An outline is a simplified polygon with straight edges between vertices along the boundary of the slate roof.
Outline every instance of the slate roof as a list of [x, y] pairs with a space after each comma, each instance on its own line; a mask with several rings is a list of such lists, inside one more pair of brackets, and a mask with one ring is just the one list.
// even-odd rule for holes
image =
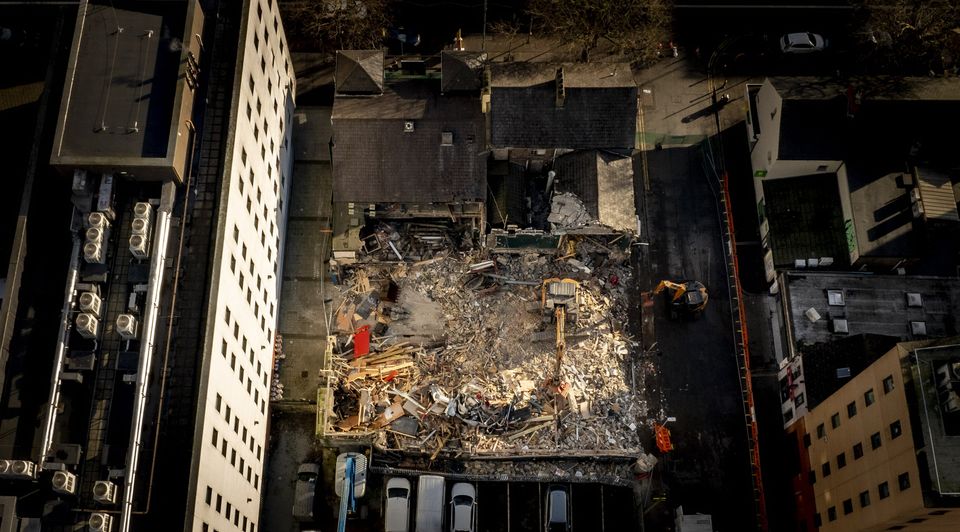
[[[804, 384], [808, 409], [813, 409], [895, 346], [898, 342], [895, 337], [871, 334], [860, 334], [824, 343], [819, 343], [804, 347], [802, 353], [803, 370], [805, 374]], [[839, 368], [850, 368], [850, 376], [843, 378], [836, 377]]]
[[593, 150], [570, 153], [559, 157], [554, 164], [554, 169], [557, 173], [557, 191], [574, 193], [582, 200], [590, 215], [602, 224], [618, 231], [635, 232], [637, 224], [634, 198], [633, 167], [631, 158]]
[[[490, 110], [491, 145], [498, 148], [633, 149], [636, 142], [637, 92], [629, 65], [617, 63], [613, 64], [498, 63], [490, 66], [491, 76], [491, 105]], [[564, 71], [565, 101], [562, 107], [556, 106], [556, 71], [560, 66]]]
[[336, 93], [347, 94], [370, 94], [383, 92], [384, 84], [384, 59], [382, 50], [338, 50], [336, 58], [335, 85]]
[[487, 58], [486, 53], [466, 51], [442, 51], [441, 56], [441, 92], [445, 93], [457, 91], [478, 91], [482, 86], [482, 76], [483, 66]]
[[[484, 150], [483, 117], [479, 103], [474, 96], [440, 96], [438, 80], [404, 80], [387, 84], [382, 96], [372, 97], [336, 96], [332, 116], [334, 145], [333, 149], [334, 201], [385, 203], [390, 202], [420, 203], [463, 201], [483, 201], [486, 194], [486, 154]], [[452, 132], [452, 145], [440, 145], [443, 132]], [[413, 131], [405, 131], [405, 122], [413, 122]]]

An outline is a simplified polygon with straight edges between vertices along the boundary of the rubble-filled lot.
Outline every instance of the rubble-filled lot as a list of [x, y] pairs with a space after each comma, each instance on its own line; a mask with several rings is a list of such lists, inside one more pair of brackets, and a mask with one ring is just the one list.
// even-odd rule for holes
[[[558, 249], [511, 253], [442, 251], [436, 257], [416, 262], [375, 262], [353, 265], [344, 275], [342, 304], [335, 314], [337, 340], [328, 359], [324, 429], [327, 436], [368, 436], [381, 449], [459, 456], [506, 455], [531, 456], [638, 456], [642, 451], [638, 430], [648, 422], [643, 395], [644, 370], [634, 355], [639, 346], [627, 333], [627, 312], [630, 302], [629, 288], [633, 283], [624, 244], [617, 236], [564, 236]], [[576, 280], [580, 287], [575, 320], [567, 322], [559, 380], [555, 374], [557, 355], [554, 316], [542, 308], [542, 281], [553, 278]]]

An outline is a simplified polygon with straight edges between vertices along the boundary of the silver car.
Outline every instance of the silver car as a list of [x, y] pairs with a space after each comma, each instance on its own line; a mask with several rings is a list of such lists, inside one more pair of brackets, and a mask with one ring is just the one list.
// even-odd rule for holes
[[451, 491], [450, 512], [450, 532], [474, 532], [476, 528], [476, 489], [471, 483], [458, 483], [453, 485]]
[[797, 54], [817, 52], [823, 51], [826, 48], [827, 42], [821, 35], [808, 32], [803, 33], [792, 33], [784, 35], [780, 40], [780, 46], [783, 53], [790, 54]]
[[293, 512], [294, 518], [300, 521], [312, 521], [314, 518], [314, 507], [316, 491], [316, 486], [320, 471], [320, 465], [313, 463], [304, 463], [299, 466], [297, 474]]
[[571, 532], [571, 510], [569, 492], [566, 487], [554, 485], [549, 487], [546, 500], [545, 523], [545, 532]]
[[408, 479], [399, 477], [393, 477], [388, 480], [386, 486], [387, 496], [385, 510], [385, 521], [384, 528], [385, 532], [408, 532], [409, 528], [411, 488], [411, 484]]

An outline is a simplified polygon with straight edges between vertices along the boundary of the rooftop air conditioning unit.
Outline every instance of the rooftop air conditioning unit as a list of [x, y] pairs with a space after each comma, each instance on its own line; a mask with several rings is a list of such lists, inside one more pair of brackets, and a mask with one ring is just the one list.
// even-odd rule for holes
[[110, 514], [95, 512], [97, 513], [92, 513], [88, 522], [88, 530], [92, 532], [110, 532], [112, 528], [112, 522], [113, 518]]
[[109, 221], [107, 217], [104, 213], [100, 212], [93, 212], [88, 214], [87, 219], [87, 223], [88, 227], [93, 228], [104, 229], [109, 226]]
[[134, 204], [134, 215], [136, 219], [149, 219], [152, 213], [152, 205], [147, 202], [139, 202]]
[[920, 189], [918, 188], [912, 188], [909, 195], [910, 197], [911, 203], [915, 203], [921, 200]]
[[34, 479], [36, 474], [36, 466], [33, 462], [21, 460], [0, 460], [0, 476], [8, 478]]
[[99, 319], [102, 302], [101, 298], [96, 294], [92, 292], [84, 292], [80, 295], [79, 302], [79, 307], [82, 312], [92, 314]]
[[87, 242], [83, 247], [83, 256], [85, 261], [89, 263], [103, 263], [103, 249], [102, 245], [94, 242]]
[[922, 201], [919, 201], [912, 204], [912, 212], [914, 218], [920, 218], [924, 216], [925, 212], [924, 206]]
[[112, 481], [106, 480], [99, 480], [101, 481], [96, 481], [93, 487], [93, 497], [95, 501], [104, 504], [114, 504], [116, 501], [117, 486]]
[[52, 487], [55, 492], [71, 495], [76, 493], [76, 475], [67, 471], [56, 471], [53, 476], [52, 481]]
[[86, 241], [99, 244], [103, 242], [104, 233], [104, 229], [92, 227], [86, 230], [85, 235]]
[[97, 337], [99, 321], [92, 313], [82, 313], [77, 316], [75, 323], [78, 331], [81, 336], [88, 339]]
[[116, 324], [116, 330], [121, 337], [128, 340], [137, 338], [138, 328], [138, 320], [134, 315], [128, 314], [122, 314], [117, 317]]
[[150, 223], [148, 219], [144, 218], [134, 218], [131, 223], [132, 233], [135, 235], [140, 235], [147, 236], [150, 228]]
[[133, 234], [129, 240], [129, 248], [134, 257], [138, 259], [144, 259], [149, 257], [149, 253], [147, 243], [147, 238], [143, 235], [139, 235]]

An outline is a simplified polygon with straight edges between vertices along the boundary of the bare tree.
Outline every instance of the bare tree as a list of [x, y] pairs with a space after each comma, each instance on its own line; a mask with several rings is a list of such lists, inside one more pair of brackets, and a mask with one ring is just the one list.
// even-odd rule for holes
[[529, 13], [546, 32], [568, 41], [573, 41], [580, 49], [581, 60], [588, 61], [591, 52], [603, 41], [609, 41], [618, 51], [630, 54], [637, 63], [646, 63], [656, 58], [658, 45], [669, 39], [672, 18], [670, 0], [530, 0]]
[[288, 37], [297, 49], [327, 52], [333, 52], [339, 49], [368, 49], [381, 47], [385, 31], [389, 24], [388, 12], [390, 0], [289, 0], [280, 3], [281, 11]]
[[900, 67], [918, 67], [927, 70], [939, 70], [947, 68], [960, 58], [960, 0], [858, 0], [857, 5], [863, 25], [866, 29], [866, 47], [869, 52], [879, 57], [884, 64]]

